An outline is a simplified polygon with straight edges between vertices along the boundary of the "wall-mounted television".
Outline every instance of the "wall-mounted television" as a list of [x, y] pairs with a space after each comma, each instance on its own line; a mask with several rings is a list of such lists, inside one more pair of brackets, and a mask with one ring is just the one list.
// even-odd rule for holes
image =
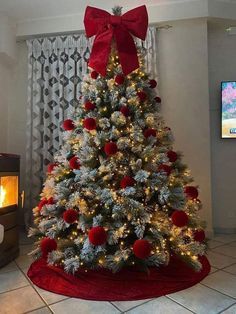
[[222, 82], [221, 83], [221, 99], [222, 105], [221, 109], [222, 113], [222, 119], [221, 130], [222, 138], [236, 138], [236, 81], [224, 81]]

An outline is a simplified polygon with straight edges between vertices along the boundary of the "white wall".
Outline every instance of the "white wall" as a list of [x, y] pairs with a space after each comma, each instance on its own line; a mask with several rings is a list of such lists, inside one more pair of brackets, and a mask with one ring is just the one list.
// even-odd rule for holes
[[[25, 165], [26, 143], [26, 124], [27, 118], [26, 114], [27, 100], [27, 48], [25, 42], [17, 43], [16, 51], [17, 59], [14, 67], [12, 71], [12, 81], [9, 87], [8, 122], [8, 131], [7, 152], [12, 153], [19, 154], [21, 157], [21, 190], [26, 190], [25, 181]], [[21, 222], [23, 222], [23, 212], [21, 218]]]
[[220, 119], [221, 115], [220, 82], [226, 80], [236, 80], [236, 64], [235, 60], [236, 44], [236, 36], [231, 36], [227, 34], [225, 30], [231, 24], [225, 23], [215, 23], [211, 22], [208, 26], [208, 34], [209, 40], [208, 44], [209, 48], [209, 76], [210, 98], [211, 133], [211, 149], [212, 181], [213, 217], [215, 230], [219, 232], [236, 232], [236, 166], [236, 141], [233, 139], [221, 139]]
[[204, 207], [201, 214], [208, 224], [207, 231], [212, 232], [211, 178], [210, 169], [210, 139], [209, 116], [208, 72], [207, 30], [207, 23], [205, 19], [196, 19], [183, 21], [171, 22], [172, 28], [167, 31], [163, 30], [159, 31], [158, 47], [159, 57], [160, 92], [162, 99], [162, 112], [167, 124], [173, 131], [175, 138], [175, 149], [182, 151], [184, 155], [183, 160], [188, 165], [195, 180], [195, 184], [200, 185], [200, 199], [202, 200]]
[[9, 93], [8, 86], [9, 88], [11, 77], [11, 70], [8, 66], [4, 64], [4, 59], [3, 61], [0, 55], [0, 152], [7, 152], [7, 141], [8, 121], [8, 114], [9, 96], [8, 98]]

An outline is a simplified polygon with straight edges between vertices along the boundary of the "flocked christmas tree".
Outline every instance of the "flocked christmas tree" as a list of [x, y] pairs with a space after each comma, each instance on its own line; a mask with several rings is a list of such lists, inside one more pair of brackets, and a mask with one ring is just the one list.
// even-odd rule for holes
[[[62, 266], [66, 272], [74, 273], [79, 269], [97, 268], [101, 267], [109, 269], [115, 272], [126, 266], [136, 265], [143, 269], [151, 266], [168, 265], [171, 255], [179, 256], [198, 271], [202, 267], [198, 257], [205, 254], [205, 235], [199, 219], [200, 202], [197, 188], [191, 184], [192, 180], [188, 168], [181, 162], [181, 154], [174, 151], [172, 147], [173, 142], [171, 130], [164, 123], [159, 113], [160, 100], [155, 91], [157, 83], [145, 72], [144, 49], [138, 49], [139, 68], [126, 76], [123, 73], [114, 41], [104, 77], [91, 68], [83, 81], [81, 101], [72, 118], [64, 121], [64, 143], [54, 162], [49, 165], [47, 176], [38, 206], [33, 209], [35, 225], [30, 231], [30, 236], [37, 236], [36, 248], [32, 253], [36, 258], [45, 257], [49, 264]], [[114, 8], [114, 15], [120, 15], [120, 8]]]

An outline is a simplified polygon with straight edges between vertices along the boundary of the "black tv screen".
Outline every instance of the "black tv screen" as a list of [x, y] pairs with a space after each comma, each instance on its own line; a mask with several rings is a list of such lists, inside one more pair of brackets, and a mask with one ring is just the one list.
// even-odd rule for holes
[[222, 123], [221, 130], [222, 138], [236, 138], [236, 81], [225, 81], [221, 83], [221, 90], [222, 112]]

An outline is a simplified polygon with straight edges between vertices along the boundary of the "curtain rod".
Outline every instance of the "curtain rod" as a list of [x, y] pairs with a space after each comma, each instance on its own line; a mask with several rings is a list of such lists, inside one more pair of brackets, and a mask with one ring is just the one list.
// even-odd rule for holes
[[[17, 38], [16, 42], [18, 43], [27, 41], [28, 40], [36, 38], [44, 38], [56, 36], [63, 36], [75, 34], [82, 34], [85, 32], [83, 31], [77, 31], [73, 32], [69, 32], [46, 34], [31, 35], [27, 36], [20, 38], [22, 37]], [[168, 30], [174, 26], [168, 24], [164, 25], [156, 26], [156, 29], [159, 30]], [[153, 26], [155, 25], [150, 25]]]

